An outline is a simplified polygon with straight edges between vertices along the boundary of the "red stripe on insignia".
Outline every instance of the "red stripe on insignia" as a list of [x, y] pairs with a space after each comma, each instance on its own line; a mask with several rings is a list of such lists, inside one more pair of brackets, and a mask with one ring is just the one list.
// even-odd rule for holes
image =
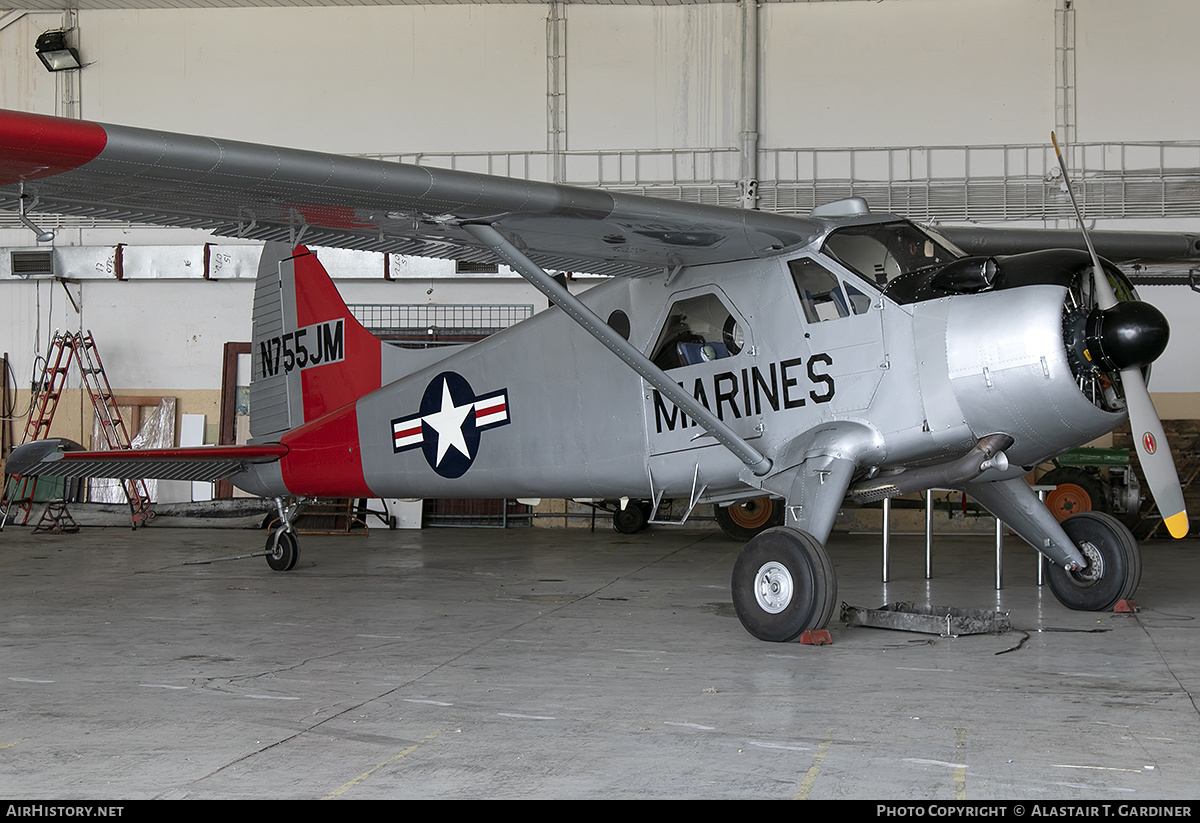
[[96, 158], [106, 146], [108, 137], [103, 127], [91, 122], [11, 111], [0, 111], [0, 184], [8, 184], [48, 177], [77, 168]]
[[395, 431], [394, 439], [397, 440], [418, 435], [422, 433], [422, 425], [415, 426], [417, 427]]
[[476, 419], [493, 414], [500, 413], [505, 411], [505, 403], [503, 399], [500, 399], [491, 406], [481, 407], [476, 403], [475, 414]]

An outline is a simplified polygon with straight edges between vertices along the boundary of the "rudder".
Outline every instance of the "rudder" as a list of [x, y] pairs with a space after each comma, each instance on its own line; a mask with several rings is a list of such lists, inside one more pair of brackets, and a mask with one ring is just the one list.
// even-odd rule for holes
[[250, 389], [250, 430], [254, 439], [276, 439], [282, 434], [349, 404], [381, 386], [382, 343], [353, 317], [317, 256], [301, 245], [290, 256], [270, 266], [268, 246], [256, 282], [253, 313], [252, 374]]

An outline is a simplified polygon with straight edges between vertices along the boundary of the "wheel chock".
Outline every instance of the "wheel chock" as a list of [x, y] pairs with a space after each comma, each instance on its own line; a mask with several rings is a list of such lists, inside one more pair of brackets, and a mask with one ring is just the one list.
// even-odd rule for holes
[[1125, 599], [1122, 599], [1116, 603], [1113, 609], [1114, 613], [1128, 613], [1126, 614], [1138, 613], [1139, 609], [1134, 601]]
[[832, 645], [832, 639], [828, 630], [824, 629], [806, 630], [801, 634], [800, 643], [807, 645]]

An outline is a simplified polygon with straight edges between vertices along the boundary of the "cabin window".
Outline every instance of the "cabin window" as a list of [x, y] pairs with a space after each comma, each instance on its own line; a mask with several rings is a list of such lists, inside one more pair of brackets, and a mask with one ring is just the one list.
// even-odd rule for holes
[[731, 357], [739, 353], [745, 344], [744, 331], [740, 322], [716, 294], [706, 294], [677, 301], [671, 306], [666, 323], [660, 333], [650, 358], [656, 365], [665, 370]]

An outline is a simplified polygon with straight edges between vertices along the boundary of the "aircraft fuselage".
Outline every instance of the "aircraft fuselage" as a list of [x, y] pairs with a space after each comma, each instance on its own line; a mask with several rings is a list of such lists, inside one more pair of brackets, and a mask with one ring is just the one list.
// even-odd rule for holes
[[[884, 273], [874, 282], [815, 245], [773, 259], [692, 267], [670, 276], [613, 279], [583, 293], [581, 300], [663, 369], [683, 390], [771, 460], [774, 475], [818, 453], [849, 454], [870, 474], [960, 457], [985, 435], [1003, 431], [1015, 440], [1007, 452], [1013, 465], [1031, 465], [1113, 429], [1123, 414], [1101, 409], [1079, 389], [1063, 341], [1064, 306], [1069, 288], [1055, 281], [973, 293], [954, 293], [898, 302], [888, 295]], [[278, 465], [253, 468], [233, 481], [258, 494], [321, 496], [355, 481], [364, 497], [676, 497], [730, 500], [771, 489], [695, 420], [630, 370], [556, 307], [478, 343], [444, 350], [412, 351], [383, 346], [380, 387], [342, 408], [329, 408], [283, 438], [292, 450]], [[277, 331], [258, 343], [255, 377], [266, 380], [294, 368], [300, 375], [353, 354], [337, 322], [311, 320], [289, 332]]]

